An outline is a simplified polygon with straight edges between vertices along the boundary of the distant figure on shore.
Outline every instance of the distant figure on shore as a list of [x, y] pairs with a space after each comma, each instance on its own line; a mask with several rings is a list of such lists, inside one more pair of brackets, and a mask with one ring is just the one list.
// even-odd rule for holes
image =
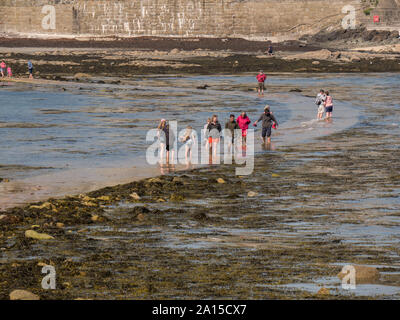
[[249, 118], [245, 112], [242, 112], [241, 115], [239, 115], [236, 121], [239, 127], [242, 131], [242, 145], [245, 146], [247, 141], [247, 133], [248, 127], [251, 122]]
[[333, 107], [333, 99], [329, 92], [327, 90], [326, 92], [326, 99], [324, 103], [326, 116], [325, 120], [326, 119], [330, 119], [332, 117]]
[[28, 64], [28, 69], [29, 75], [29, 79], [33, 79], [33, 65], [31, 61], [29, 59]]
[[264, 83], [266, 79], [266, 75], [264, 74], [262, 70], [260, 70], [260, 71], [256, 78], [257, 78], [258, 84], [258, 93], [259, 95], [263, 95], [264, 93]]
[[326, 98], [325, 92], [322, 88], [319, 93], [317, 95], [315, 103], [318, 107], [317, 115], [317, 119], [321, 119], [323, 118], [323, 114], [325, 110], [324, 109], [324, 105]]
[[269, 46], [266, 52], [267, 54], [272, 56], [273, 54], [273, 49], [272, 45], [269, 45]]
[[6, 65], [4, 61], [1, 61], [0, 66], [0, 72], [2, 77], [6, 76], [5, 75], [6, 69]]
[[8, 67], [7, 70], [7, 75], [10, 79], [12, 76], [12, 71], [11, 67]]
[[[270, 110], [270, 108], [267, 104], [264, 109], [264, 112], [256, 122], [252, 125], [256, 127], [258, 122], [262, 120], [262, 133], [263, 145], [268, 144], [268, 146], [271, 142], [271, 128], [275, 128], [276, 129], [278, 125], [278, 123], [276, 119]], [[267, 136], [267, 140], [266, 142], [266, 138]]]

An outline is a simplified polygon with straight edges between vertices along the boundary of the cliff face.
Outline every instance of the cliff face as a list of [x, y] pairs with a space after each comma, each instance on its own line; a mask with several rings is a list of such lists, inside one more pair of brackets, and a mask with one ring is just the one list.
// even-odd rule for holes
[[223, 37], [240, 37], [250, 39], [264, 39], [276, 36], [292, 38], [305, 33], [315, 32], [323, 28], [332, 26], [337, 27], [341, 25], [341, 20], [346, 14], [341, 11], [346, 6], [351, 5], [359, 10], [361, 1], [337, 0], [142, 0], [138, 1], [122, 0], [0, 0], [0, 9], [2, 13], [0, 24], [0, 32], [11, 34], [34, 36], [44, 34], [56, 36], [109, 36], [113, 35], [122, 36], [132, 36]]

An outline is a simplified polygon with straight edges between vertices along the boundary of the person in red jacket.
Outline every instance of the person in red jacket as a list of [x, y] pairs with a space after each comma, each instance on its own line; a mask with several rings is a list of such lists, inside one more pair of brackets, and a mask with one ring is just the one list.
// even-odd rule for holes
[[236, 121], [239, 127], [242, 131], [242, 142], [244, 146], [246, 144], [246, 140], [248, 127], [251, 122], [249, 118], [245, 112], [242, 112], [241, 115], [239, 115]]
[[264, 94], [264, 83], [267, 77], [266, 76], [261, 69], [259, 73], [256, 77], [258, 82], [258, 93], [262, 95]]

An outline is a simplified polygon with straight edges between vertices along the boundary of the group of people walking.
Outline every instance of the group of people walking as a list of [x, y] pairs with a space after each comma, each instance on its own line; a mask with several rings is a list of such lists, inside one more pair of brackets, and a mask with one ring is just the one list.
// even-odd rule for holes
[[[241, 132], [241, 145], [246, 148], [248, 129], [251, 121], [246, 112], [242, 112], [235, 120], [235, 114], [230, 114], [229, 120], [225, 124], [225, 139], [227, 139], [229, 151], [235, 143], [235, 131], [238, 130]], [[204, 125], [205, 135], [205, 147], [209, 152], [210, 156], [216, 157], [218, 148], [222, 135], [222, 127], [216, 114], [207, 119], [207, 123]], [[168, 164], [170, 157], [170, 152], [172, 157], [174, 151], [175, 137], [166, 119], [161, 119], [158, 128], [158, 136], [160, 144], [160, 159], [164, 159], [165, 155]], [[262, 135], [263, 142], [266, 146], [271, 143], [272, 128], [277, 128], [278, 123], [269, 106], [265, 105], [264, 111], [253, 125], [255, 128], [259, 122], [262, 121]], [[197, 144], [196, 136], [192, 127], [187, 125], [184, 134], [177, 139], [185, 145], [185, 159], [188, 164], [192, 159], [192, 147]]]
[[[11, 66], [7, 66], [4, 60], [3, 59], [0, 63], [0, 73], [2, 78], [6, 77], [6, 76], [10, 78], [13, 77], [12, 69]], [[29, 78], [32, 79], [33, 79], [33, 65], [31, 61], [29, 60], [27, 64], [28, 68]]]
[[332, 117], [333, 107], [333, 99], [329, 92], [322, 89], [321, 89], [319, 93], [317, 95], [315, 103], [318, 107], [317, 115], [317, 119], [323, 119], [323, 115], [325, 111], [326, 117], [326, 119], [330, 119]]
[[10, 77], [12, 77], [12, 70], [10, 66], [7, 67], [6, 63], [3, 61], [1, 61], [0, 65], [0, 69], [1, 77], [4, 78], [5, 76]]

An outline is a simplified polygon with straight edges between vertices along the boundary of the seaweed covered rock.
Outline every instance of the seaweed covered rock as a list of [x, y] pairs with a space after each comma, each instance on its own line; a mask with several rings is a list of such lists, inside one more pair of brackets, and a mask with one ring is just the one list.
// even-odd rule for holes
[[55, 238], [45, 233], [39, 233], [33, 230], [26, 230], [25, 233], [25, 237], [34, 239], [39, 240], [50, 240]]
[[40, 300], [40, 297], [37, 295], [25, 290], [15, 290], [10, 293], [10, 300]]

